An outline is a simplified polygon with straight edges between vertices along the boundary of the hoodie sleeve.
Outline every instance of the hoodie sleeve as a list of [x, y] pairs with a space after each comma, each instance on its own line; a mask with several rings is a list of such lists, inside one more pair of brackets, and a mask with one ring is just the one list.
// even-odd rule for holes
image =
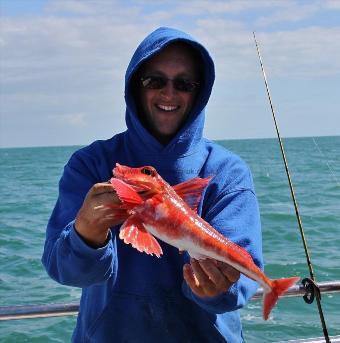
[[[225, 236], [248, 251], [251, 255], [256, 265], [263, 269], [262, 252], [262, 241], [260, 219], [258, 204], [256, 197], [253, 190], [251, 176], [248, 170], [246, 178], [248, 179], [248, 186], [239, 181], [237, 186], [225, 190], [212, 204], [204, 217], [211, 225]], [[241, 274], [240, 279], [225, 293], [212, 298], [202, 298], [195, 295], [184, 281], [183, 286], [183, 293], [190, 299], [209, 312], [214, 313], [222, 313], [236, 310], [244, 306], [256, 291], [259, 285], [256, 282]], [[251, 184], [249, 188], [249, 180]]]
[[74, 225], [74, 221], [77, 213], [81, 206], [88, 191], [98, 180], [91, 167], [91, 160], [86, 158], [86, 154], [77, 152], [73, 155], [68, 163], [64, 168], [64, 172], [59, 183], [59, 196], [47, 226], [46, 237], [42, 261], [43, 264], [51, 278], [62, 284], [79, 287], [85, 287], [105, 281], [114, 273], [116, 257], [115, 241], [110, 231], [110, 238], [106, 246], [98, 249], [94, 249], [86, 244], [76, 231]]

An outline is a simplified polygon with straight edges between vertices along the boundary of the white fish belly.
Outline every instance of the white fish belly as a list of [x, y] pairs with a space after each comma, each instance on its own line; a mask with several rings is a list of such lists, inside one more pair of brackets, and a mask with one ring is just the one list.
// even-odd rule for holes
[[234, 260], [230, 260], [224, 255], [217, 254], [216, 251], [206, 249], [195, 243], [190, 237], [186, 236], [180, 238], [175, 238], [173, 239], [164, 233], [161, 232], [152, 225], [142, 223], [149, 233], [172, 246], [176, 247], [180, 250], [187, 251], [191, 257], [200, 260], [210, 258], [226, 263], [239, 271], [243, 274], [256, 281], [266, 290], [270, 290], [269, 285], [264, 282], [258, 275], [254, 273], [250, 270], [239, 264]]

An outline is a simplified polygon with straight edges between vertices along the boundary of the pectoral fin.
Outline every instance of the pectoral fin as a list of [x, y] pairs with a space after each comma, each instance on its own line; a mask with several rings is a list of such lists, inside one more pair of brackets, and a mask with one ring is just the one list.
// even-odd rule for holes
[[154, 254], [158, 257], [163, 254], [162, 249], [157, 240], [150, 233], [146, 231], [142, 223], [138, 219], [132, 216], [125, 221], [121, 228], [119, 236], [126, 244], [130, 244], [140, 252], [144, 252], [150, 255]]
[[144, 202], [142, 198], [140, 196], [131, 186], [120, 180], [116, 178], [111, 178], [110, 182], [112, 186], [117, 193], [118, 197], [122, 202], [122, 203], [128, 207], [132, 207], [132, 208], [143, 203]]

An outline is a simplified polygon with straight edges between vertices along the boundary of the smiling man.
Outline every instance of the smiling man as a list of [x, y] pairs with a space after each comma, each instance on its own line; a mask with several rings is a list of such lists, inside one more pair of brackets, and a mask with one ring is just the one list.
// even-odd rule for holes
[[122, 214], [106, 205], [118, 203], [117, 197], [108, 181], [116, 163], [136, 167], [152, 165], [168, 183], [174, 185], [192, 178], [214, 176], [204, 192], [197, 213], [224, 235], [249, 251], [257, 265], [262, 266], [262, 251], [259, 213], [250, 170], [239, 157], [203, 137], [205, 109], [211, 93], [214, 80], [214, 64], [207, 50], [199, 43], [186, 33], [171, 28], [161, 28], [148, 35], [137, 48], [127, 69], [125, 81], [126, 118], [127, 130], [104, 141], [98, 141], [76, 152], [65, 167], [59, 186], [59, 197], [48, 224], [43, 260], [46, 269], [51, 277], [60, 283], [83, 288], [77, 324], [73, 336], [73, 342], [243, 342], [239, 310], [257, 289], [257, 284], [227, 265], [211, 260], [194, 261], [185, 251], [182, 255], [173, 247], [160, 242], [164, 254], [160, 259], [139, 252], [119, 239], [119, 226], [123, 220], [116, 217]]
[[137, 75], [141, 75], [139, 80], [139, 100], [141, 108], [140, 117], [144, 124], [157, 139], [163, 144], [167, 144], [179, 130], [186, 120], [189, 113], [194, 103], [199, 87], [199, 57], [189, 45], [177, 42], [170, 45], [144, 63]]

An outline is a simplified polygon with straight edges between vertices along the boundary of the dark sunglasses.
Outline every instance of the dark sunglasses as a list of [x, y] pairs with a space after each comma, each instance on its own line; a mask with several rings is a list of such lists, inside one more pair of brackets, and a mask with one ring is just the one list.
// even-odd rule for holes
[[147, 76], [145, 77], [141, 77], [142, 86], [147, 89], [153, 89], [158, 90], [164, 88], [168, 82], [168, 81], [172, 81], [173, 85], [173, 86], [177, 91], [184, 92], [192, 92], [196, 90], [199, 86], [199, 83], [197, 82], [192, 81], [188, 79], [177, 77], [179, 78], [171, 79], [161, 76]]

